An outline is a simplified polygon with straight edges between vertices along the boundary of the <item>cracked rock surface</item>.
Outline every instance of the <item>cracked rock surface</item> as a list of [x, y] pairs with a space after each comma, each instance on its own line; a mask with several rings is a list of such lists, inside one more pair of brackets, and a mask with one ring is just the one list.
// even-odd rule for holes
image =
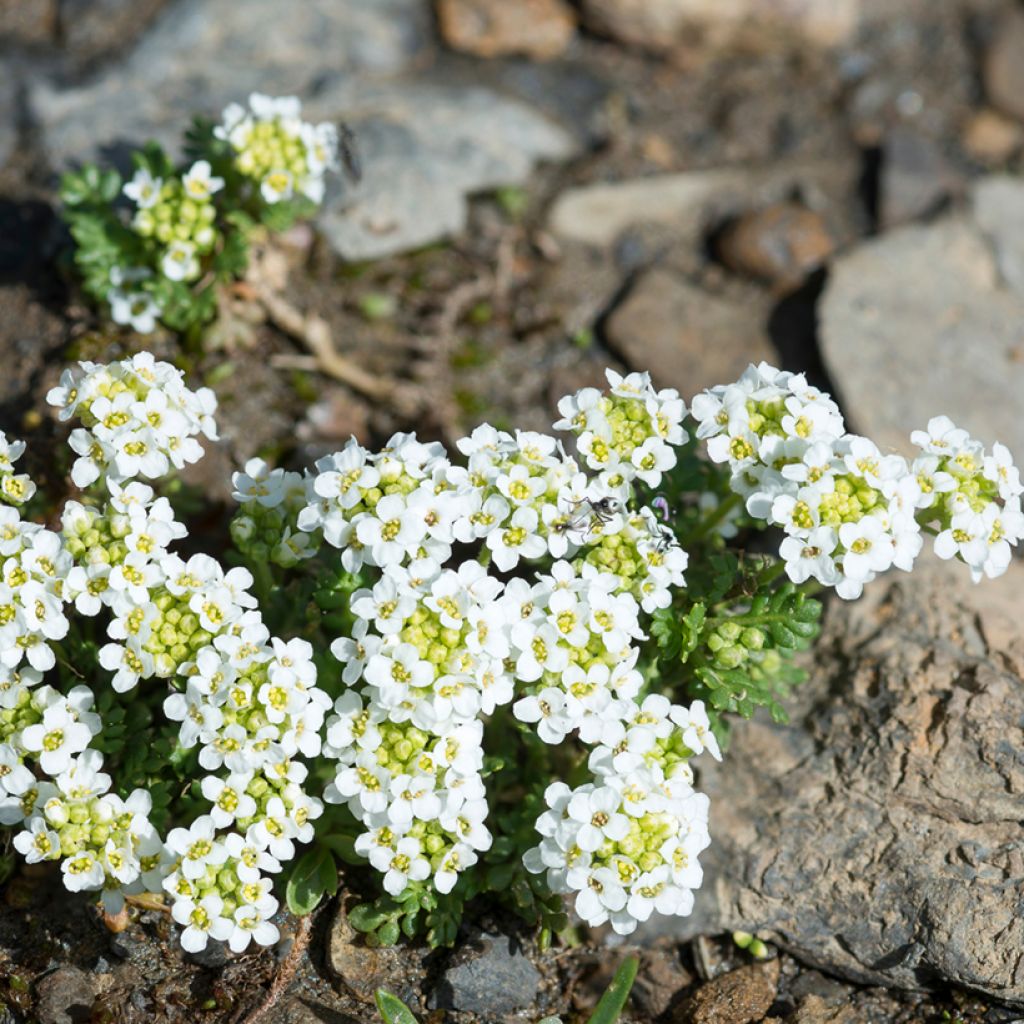
[[859, 981], [919, 989], [948, 981], [1024, 1007], [1024, 646], [1012, 617], [1024, 592], [1024, 567], [1018, 562], [988, 591], [971, 592], [963, 566], [927, 565], [914, 579], [880, 584], [859, 605], [832, 603], [810, 681], [788, 727], [750, 721], [736, 727], [724, 768], [705, 771], [701, 786], [711, 795], [713, 845], [703, 859], [710, 886], [701, 893], [691, 935], [712, 928], [753, 930], [814, 965]]

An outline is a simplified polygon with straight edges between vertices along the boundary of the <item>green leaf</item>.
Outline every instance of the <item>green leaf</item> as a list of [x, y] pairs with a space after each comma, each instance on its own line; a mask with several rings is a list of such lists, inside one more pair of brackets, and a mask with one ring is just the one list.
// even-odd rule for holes
[[376, 930], [376, 934], [378, 941], [381, 946], [394, 946], [399, 940], [400, 934], [398, 921], [393, 918], [388, 920]]
[[389, 917], [388, 913], [371, 903], [367, 903], [358, 905], [348, 912], [347, 916], [349, 924], [358, 931], [367, 933], [376, 931]]
[[618, 1019], [630, 994], [639, 966], [639, 960], [635, 957], [629, 957], [619, 967], [610, 985], [599, 1002], [594, 1012], [588, 1020], [588, 1024], [614, 1024]]
[[305, 853], [295, 865], [288, 880], [286, 888], [286, 899], [289, 910], [298, 916], [304, 916], [312, 912], [326, 894], [333, 894], [337, 885], [337, 869], [330, 851], [322, 845], [317, 844]]
[[410, 1009], [397, 997], [382, 989], [378, 989], [375, 995], [376, 1004], [385, 1024], [418, 1024], [417, 1020]]
[[697, 602], [692, 607], [689, 612], [681, 621], [681, 646], [679, 656], [681, 661], [686, 662], [699, 644], [704, 627], [706, 616], [706, 608], [704, 602]]

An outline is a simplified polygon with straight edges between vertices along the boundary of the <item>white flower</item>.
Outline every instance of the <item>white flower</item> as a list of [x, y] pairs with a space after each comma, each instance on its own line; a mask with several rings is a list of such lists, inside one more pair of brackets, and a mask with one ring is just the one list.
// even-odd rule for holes
[[190, 281], [199, 276], [200, 266], [193, 243], [184, 241], [176, 241], [171, 243], [161, 260], [161, 270], [165, 277], [172, 281]]
[[430, 876], [430, 864], [421, 854], [421, 844], [418, 839], [407, 836], [398, 840], [393, 850], [379, 847], [372, 851], [370, 859], [374, 867], [385, 873], [383, 884], [386, 891], [391, 895], [397, 897], [404, 891], [410, 881], [421, 881]]
[[181, 859], [181, 871], [186, 879], [195, 880], [203, 877], [208, 865], [216, 867], [224, 863], [227, 858], [227, 850], [223, 844], [215, 838], [216, 826], [214, 819], [209, 815], [200, 815], [188, 829], [179, 827], [171, 830], [166, 841], [167, 848]]
[[204, 159], [195, 162], [182, 179], [182, 183], [185, 193], [191, 200], [204, 201], [224, 187], [224, 178], [213, 176], [210, 163]]
[[260, 192], [266, 202], [272, 204], [292, 198], [294, 194], [295, 184], [293, 175], [289, 171], [282, 169], [270, 171], [263, 179], [260, 186]]
[[159, 305], [149, 293], [139, 291], [125, 292], [119, 289], [114, 289], [106, 295], [111, 307], [111, 318], [116, 323], [130, 326], [135, 332], [147, 334], [154, 330], [161, 311]]
[[59, 703], [46, 708], [40, 723], [28, 726], [21, 732], [21, 744], [27, 752], [37, 755], [41, 769], [50, 776], [57, 776], [68, 769], [74, 755], [82, 751], [88, 746], [92, 733], [88, 726], [77, 719], [67, 704]]
[[206, 948], [209, 938], [225, 942], [233, 933], [235, 925], [222, 915], [224, 903], [220, 896], [210, 894], [197, 901], [187, 897], [177, 899], [172, 906], [172, 915], [174, 920], [185, 927], [181, 937], [181, 946], [188, 952], [199, 952]]
[[149, 170], [140, 168], [135, 173], [131, 181], [125, 183], [122, 190], [125, 196], [134, 201], [139, 209], [148, 209], [157, 203], [160, 197], [160, 191], [164, 181], [160, 178], [153, 178]]

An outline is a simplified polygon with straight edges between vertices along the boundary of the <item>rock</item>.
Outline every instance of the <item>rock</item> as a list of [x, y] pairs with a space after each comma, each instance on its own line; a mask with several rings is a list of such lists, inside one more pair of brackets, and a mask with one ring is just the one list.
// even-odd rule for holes
[[356, 132], [365, 171], [359, 185], [330, 197], [319, 217], [319, 227], [335, 251], [349, 260], [369, 260], [422, 246], [464, 230], [469, 194], [525, 183], [536, 161], [565, 159], [575, 151], [577, 143], [567, 131], [524, 104], [480, 88], [451, 88], [422, 81], [348, 89], [319, 96], [311, 111], [344, 111]]
[[419, 990], [424, 974], [423, 951], [415, 947], [391, 947], [371, 948], [365, 945], [363, 937], [349, 924], [343, 908], [339, 906], [328, 934], [326, 957], [329, 969], [357, 999], [369, 1004], [373, 1003], [377, 989], [383, 988], [399, 997], [417, 1014], [422, 1010]]
[[999, 274], [1020, 300], [1024, 300], [1024, 218], [1024, 183], [1019, 178], [1007, 176], [995, 176], [978, 180], [971, 192], [973, 217], [994, 250]]
[[63, 87], [44, 81], [33, 83], [28, 100], [51, 163], [59, 169], [76, 160], [124, 155], [128, 147], [154, 137], [176, 153], [191, 111], [217, 116], [226, 102], [242, 99], [253, 89], [304, 98], [307, 117], [348, 121], [354, 129], [363, 167], [363, 179], [357, 186], [332, 177], [319, 225], [330, 243], [345, 259], [368, 260], [429, 244], [463, 229], [469, 193], [523, 183], [537, 161], [565, 159], [578, 145], [569, 133], [525, 104], [478, 87], [453, 88], [424, 77], [403, 77], [429, 45], [428, 13], [420, 0], [382, 0], [369, 4], [311, 0], [293, 9], [265, 0], [240, 5], [229, 0], [192, 0], [164, 14], [129, 56], [82, 85]]
[[642, 952], [640, 967], [630, 995], [631, 1002], [645, 1015], [651, 1019], [659, 1018], [670, 1007], [678, 993], [694, 981], [694, 976], [682, 965], [677, 951], [668, 949], [653, 949]]
[[566, 49], [575, 31], [575, 19], [571, 10], [562, 0], [522, 0], [511, 4], [501, 0], [436, 0], [436, 9], [440, 30], [445, 41], [452, 48], [487, 58], [517, 54], [540, 60], [549, 60], [561, 55]]
[[58, 24], [58, 0], [6, 0], [0, 4], [0, 45], [16, 47], [33, 46], [51, 44], [56, 37]]
[[711, 886], [696, 897], [718, 930], [749, 929], [818, 968], [861, 982], [918, 990], [934, 985], [964, 986], [1011, 1005], [1024, 1006], [1020, 953], [1024, 945], [1024, 920], [1017, 911], [1024, 897], [1024, 857], [1020, 829], [1024, 804], [1024, 647], [1016, 618], [1024, 601], [1024, 564], [1017, 560], [997, 583], [1005, 588], [990, 610], [982, 606], [963, 566], [923, 557], [913, 577], [875, 584], [860, 602], [830, 605], [810, 682], [798, 692], [791, 725], [740, 722], [733, 733], [727, 767], [702, 771], [701, 787], [710, 795], [712, 846], [703, 858]]
[[189, 960], [205, 968], [217, 969], [225, 966], [231, 957], [230, 949], [224, 941], [210, 940], [205, 947], [201, 950], [187, 954]]
[[984, 108], [974, 113], [963, 129], [962, 143], [969, 156], [977, 162], [988, 165], [999, 165], [1010, 159], [1019, 149], [1024, 138], [1024, 133], [1018, 123], [990, 108]]
[[540, 974], [512, 937], [499, 934], [479, 933], [475, 939], [457, 951], [428, 1001], [430, 1009], [457, 1010], [481, 1015], [488, 1019], [500, 1019], [533, 1003], [540, 984]]
[[613, 183], [599, 183], [566, 190], [555, 200], [550, 217], [550, 228], [562, 237], [598, 246], [609, 245], [625, 229], [637, 223], [669, 223], [700, 218], [711, 201], [730, 188], [741, 189], [747, 181], [742, 172], [718, 170], [659, 175]]
[[734, 271], [786, 287], [797, 285], [811, 272], [823, 264], [835, 249], [835, 241], [821, 215], [797, 203], [785, 202], [745, 214], [725, 228], [717, 240], [716, 248], [719, 257], [725, 265]]
[[764, 48], [766, 38], [782, 33], [824, 47], [836, 46], [851, 38], [859, 26], [861, 0], [777, 0], [769, 5], [757, 0], [582, 0], [582, 18], [585, 26], [629, 44], [659, 52], [669, 51], [684, 43], [707, 51], [738, 46]]
[[888, 132], [883, 140], [881, 175], [879, 190], [879, 224], [886, 230], [932, 213], [956, 188], [956, 179], [935, 143], [926, 137], [901, 126]]
[[[845, 403], [852, 429], [868, 433], [879, 446], [909, 452], [909, 431], [924, 427], [931, 416], [945, 414], [991, 446], [996, 439], [1024, 458], [1024, 423], [1019, 415], [1020, 396], [1024, 390], [1024, 298], [1002, 285], [995, 257], [978, 225], [966, 216], [952, 216], [927, 226], [907, 226], [862, 244], [834, 262], [819, 308], [820, 345], [824, 361]], [[1012, 239], [1003, 264], [1011, 268]]]
[[88, 974], [77, 967], [65, 966], [47, 975], [37, 984], [35, 1012], [41, 1024], [81, 1024], [90, 1020], [92, 1007], [96, 994]]
[[856, 1024], [858, 1018], [856, 1012], [849, 1006], [839, 1006], [831, 1005], [822, 997], [812, 994], [805, 998], [795, 1012], [787, 1018], [787, 1024]]
[[678, 241], [679, 236], [692, 237], [694, 244], [700, 244], [709, 228], [757, 207], [779, 203], [796, 193], [812, 199], [814, 207], [834, 202], [834, 189], [841, 183], [854, 184], [851, 163], [846, 160], [782, 163], [759, 173], [730, 167], [647, 176], [616, 182], [601, 182], [564, 190], [554, 202], [549, 218], [549, 227], [559, 237], [599, 247], [610, 245], [625, 229], [638, 225], [657, 225]]
[[13, 69], [8, 62], [0, 59], [0, 169], [6, 164], [14, 152], [18, 137], [18, 97], [19, 83]]
[[167, 0], [60, 0], [60, 29], [61, 45], [76, 61], [84, 62], [105, 58], [131, 44], [149, 25], [164, 6]]
[[657, 387], [674, 387], [688, 400], [705, 388], [735, 380], [750, 363], [772, 358], [773, 351], [763, 330], [768, 314], [766, 297], [753, 290], [743, 289], [745, 301], [734, 301], [714, 295], [664, 269], [656, 268], [644, 274], [621, 304], [608, 316], [604, 328], [607, 344], [632, 370], [650, 370]]
[[227, 102], [243, 100], [252, 89], [274, 94], [295, 94], [305, 98], [334, 78], [395, 74], [407, 68], [428, 47], [430, 14], [419, 0], [378, 0], [370, 4], [312, 0], [296, 5], [283, 5], [272, 0], [186, 0], [167, 9], [124, 60], [104, 66], [98, 74], [81, 85], [63, 86], [43, 78], [33, 83], [28, 99], [51, 163], [58, 171], [70, 162], [109, 154], [112, 146], [138, 145], [151, 137], [176, 150], [193, 112], [217, 116]]
[[1008, 8], [996, 26], [982, 59], [982, 79], [986, 94], [992, 105], [1019, 121], [1024, 120], [1024, 64], [1021, 60], [1021, 54], [1024, 50], [1024, 12], [1014, 8]]
[[775, 999], [780, 969], [778, 959], [762, 964], [755, 964], [742, 967], [707, 982], [681, 1004], [673, 1017], [673, 1024], [748, 1024], [762, 1020]]

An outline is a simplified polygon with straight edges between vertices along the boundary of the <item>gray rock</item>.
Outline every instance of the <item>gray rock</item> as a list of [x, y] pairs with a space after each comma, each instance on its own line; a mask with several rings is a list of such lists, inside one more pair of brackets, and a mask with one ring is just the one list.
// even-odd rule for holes
[[537, 161], [566, 159], [576, 149], [576, 142], [569, 133], [523, 103], [480, 88], [450, 88], [425, 81], [406, 81], [363, 87], [341, 86], [318, 97], [310, 106], [311, 115], [325, 116], [328, 110], [341, 111], [356, 131], [363, 167], [363, 179], [357, 186], [334, 190], [320, 215], [318, 225], [334, 249], [343, 257], [354, 260], [372, 259], [425, 245], [461, 231], [466, 224], [468, 195], [500, 187], [524, 183]]
[[12, 155], [18, 138], [18, 97], [19, 83], [13, 69], [8, 62], [0, 60], [0, 169], [6, 164]]
[[658, 225], [677, 241], [683, 236], [696, 242], [702, 234], [725, 220], [754, 208], [785, 200], [798, 192], [811, 209], [839, 205], [837, 191], [854, 183], [852, 161], [844, 160], [781, 163], [759, 173], [731, 167], [657, 175], [614, 182], [602, 182], [565, 190], [553, 203], [548, 225], [559, 237], [600, 247], [610, 245], [626, 228], [646, 224]]
[[[819, 310], [820, 339], [823, 357], [846, 407], [851, 428], [869, 434], [882, 448], [909, 451], [909, 432], [926, 426], [929, 417], [945, 414], [989, 445], [998, 440], [1024, 458], [1024, 423], [1019, 415], [1020, 397], [1024, 390], [1024, 342], [1020, 327], [1024, 314], [1024, 298], [1002, 285], [995, 256], [981, 228], [966, 216], [956, 216], [925, 226], [907, 226], [863, 244], [835, 262]], [[983, 209], [993, 193], [981, 190], [979, 203]], [[1002, 263], [1013, 264], [1009, 254]]]
[[[835, 602], [828, 613], [811, 680], [800, 692], [789, 727], [756, 721], [736, 725], [725, 764], [703, 769], [700, 785], [711, 797], [712, 846], [704, 857], [707, 886], [697, 896], [704, 917], [697, 926], [754, 931], [818, 968], [862, 982], [917, 989], [944, 983], [974, 989], [1003, 1002], [1024, 1006], [1024, 916], [1024, 856], [1020, 823], [1024, 818], [1024, 652], [1016, 619], [1024, 597], [1024, 564], [1017, 562], [994, 586], [973, 588], [963, 566], [924, 559], [913, 580], [878, 584], [857, 605]], [[675, 936], [694, 934], [676, 926]]]
[[605, 326], [606, 343], [631, 369], [651, 372], [657, 387], [676, 387], [687, 401], [705, 388], [735, 380], [750, 363], [773, 358], [773, 350], [763, 329], [769, 313], [770, 299], [758, 288], [737, 283], [730, 297], [716, 296], [665, 269], [656, 268], [642, 275], [624, 301], [608, 316]]
[[216, 116], [228, 101], [244, 99], [251, 90], [300, 95], [310, 118], [349, 121], [356, 133], [364, 175], [358, 185], [334, 180], [319, 223], [330, 244], [346, 259], [367, 260], [423, 246], [460, 231], [466, 224], [468, 194], [523, 182], [537, 161], [564, 159], [577, 147], [566, 131], [524, 104], [482, 88], [450, 88], [421, 77], [402, 77], [429, 46], [429, 9], [419, 0], [377, 0], [372, 4], [316, 0], [290, 7], [262, 0], [241, 5], [228, 0], [193, 0], [166, 13], [122, 64], [108, 68], [85, 85], [62, 88], [47, 82], [35, 83], [28, 98], [48, 155], [55, 167], [95, 157], [122, 159], [129, 148], [153, 137], [176, 152], [191, 111]]
[[89, 974], [75, 967], [68, 966], [59, 968], [41, 980], [36, 987], [36, 1014], [42, 1024], [80, 1024], [90, 1019], [92, 1005], [96, 995]]
[[957, 188], [956, 180], [948, 164], [935, 143], [927, 137], [901, 127], [888, 132], [883, 142], [879, 219], [882, 228], [887, 229], [917, 219], [930, 213]]
[[541, 979], [539, 972], [523, 953], [514, 939], [507, 935], [480, 933], [471, 943], [458, 951], [428, 1001], [428, 1007], [474, 1013], [489, 1019], [500, 1018], [533, 1004]]
[[210, 940], [202, 950], [187, 954], [191, 961], [203, 967], [210, 968], [220, 968], [227, 964], [231, 956], [229, 948], [224, 941]]
[[231, 100], [244, 100], [250, 91], [308, 96], [332, 76], [394, 74], [406, 68], [427, 47], [429, 13], [419, 0], [376, 0], [372, 4], [315, 0], [286, 6], [271, 0], [187, 0], [166, 10], [126, 59], [109, 66], [83, 85], [66, 88], [45, 80], [35, 83], [28, 98], [50, 160], [59, 169], [71, 161], [88, 159], [114, 145], [155, 139], [176, 148], [191, 113], [215, 115]]
[[992, 176], [978, 181], [972, 190], [971, 196], [973, 217], [994, 249], [999, 273], [1003, 281], [1024, 301], [1024, 183], [1021, 179], [1009, 176]]
[[165, 5], [168, 0], [60, 0], [60, 38], [62, 47], [78, 62], [88, 62], [117, 52], [135, 40]]

